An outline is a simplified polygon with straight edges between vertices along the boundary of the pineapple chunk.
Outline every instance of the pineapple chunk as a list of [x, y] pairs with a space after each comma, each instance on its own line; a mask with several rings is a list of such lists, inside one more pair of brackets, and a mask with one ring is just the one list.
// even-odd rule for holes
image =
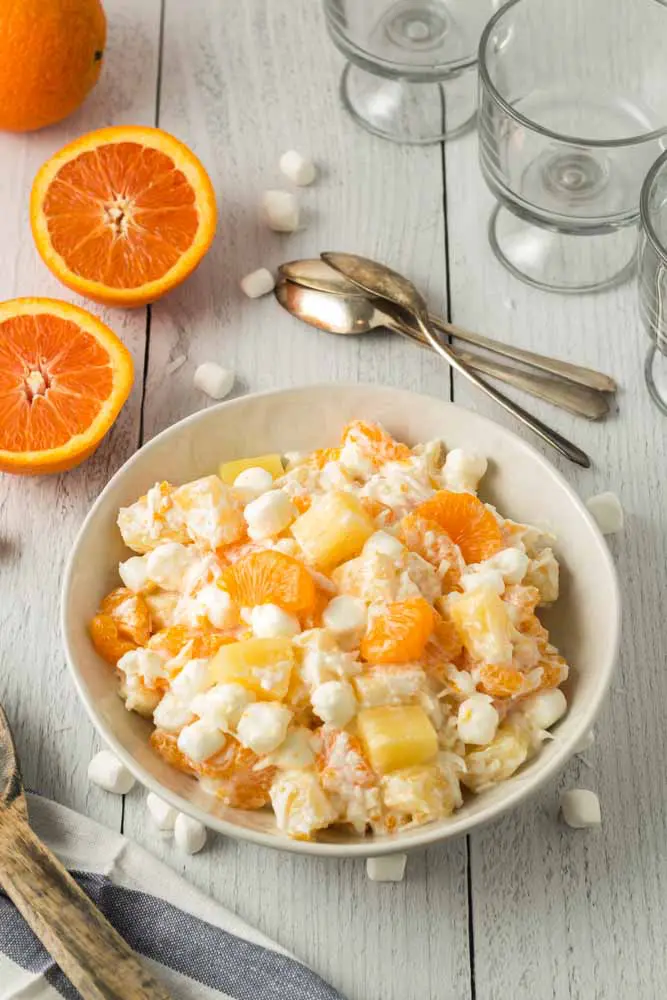
[[188, 483], [178, 488], [173, 495], [174, 506], [180, 511], [191, 541], [200, 543], [213, 549], [230, 544], [241, 538], [245, 530], [245, 521], [233, 491], [216, 476], [212, 475]]
[[225, 462], [219, 466], [219, 478], [227, 485], [233, 485], [238, 475], [250, 468], [261, 468], [268, 472], [275, 479], [283, 475], [283, 464], [280, 454], [268, 454], [259, 456]]
[[164, 591], [157, 591], [159, 592], [146, 594], [144, 599], [150, 611], [152, 630], [156, 632], [160, 630], [176, 624], [176, 608], [179, 602], [181, 596], [178, 592]]
[[474, 659], [492, 665], [508, 665], [512, 662], [513, 650], [511, 638], [512, 629], [507, 607], [498, 594], [489, 588], [483, 587], [463, 595], [454, 594], [447, 597], [445, 610], [455, 625], [467, 650]]
[[530, 728], [526, 725], [523, 726], [512, 720], [500, 726], [493, 741], [482, 748], [470, 751], [465, 756], [466, 770], [461, 777], [462, 784], [474, 792], [478, 792], [495, 783], [506, 780], [526, 761], [532, 749]]
[[437, 733], [422, 707], [415, 705], [377, 707], [363, 710], [357, 716], [358, 732], [374, 771], [384, 774], [403, 768], [425, 763], [435, 757], [438, 751]]
[[365, 542], [375, 530], [374, 524], [356, 497], [349, 493], [333, 491], [318, 498], [309, 509], [295, 521], [291, 528], [292, 533], [310, 562], [323, 571], [330, 570], [360, 553]]
[[294, 660], [294, 652], [289, 638], [253, 638], [222, 646], [211, 660], [209, 667], [210, 677], [213, 683], [238, 683], [250, 690], [261, 700], [283, 700], [288, 693]]
[[270, 788], [270, 795], [278, 828], [294, 839], [303, 840], [310, 840], [315, 831], [326, 828], [337, 819], [337, 811], [326, 795], [314, 773], [302, 770], [280, 772]]
[[463, 803], [458, 778], [451, 767], [444, 769], [436, 764], [423, 766], [403, 768], [383, 777], [381, 781], [382, 803], [400, 825], [408, 822], [425, 823], [449, 815]]
[[420, 667], [412, 667], [408, 665], [395, 666], [391, 665], [380, 666], [378, 665], [353, 678], [352, 682], [360, 705], [364, 708], [412, 703], [418, 700], [420, 693], [427, 690], [426, 675]]

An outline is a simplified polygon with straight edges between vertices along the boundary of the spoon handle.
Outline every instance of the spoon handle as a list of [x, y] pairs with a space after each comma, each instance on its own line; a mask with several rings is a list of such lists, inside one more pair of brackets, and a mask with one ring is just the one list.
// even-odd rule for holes
[[[590, 420], [597, 420], [607, 415], [610, 409], [609, 397], [605, 393], [571, 381], [564, 377], [555, 377], [522, 371], [486, 357], [451, 347], [452, 353], [475, 372], [488, 375], [544, 401]], [[423, 349], [433, 350], [419, 331], [392, 318], [390, 328]]]
[[517, 418], [547, 443], [572, 462], [584, 468], [589, 468], [591, 464], [590, 459], [582, 450], [557, 432], [550, 428], [479, 377], [472, 371], [447, 347], [440, 342], [428, 325], [426, 312], [414, 311], [415, 318], [425, 338], [433, 349], [458, 372], [474, 385], [485, 393], [503, 408]]
[[476, 346], [557, 376], [561, 376], [593, 389], [606, 392], [615, 392], [618, 387], [616, 381], [606, 374], [578, 365], [505, 344], [501, 342], [464, 329], [448, 322], [433, 314], [429, 314], [430, 324], [445, 333], [471, 345]]
[[23, 795], [19, 795], [0, 809], [0, 884], [26, 921], [84, 1000], [170, 1000], [171, 994], [155, 980], [123, 939], [94, 905], [56, 858], [39, 840], [28, 825]]

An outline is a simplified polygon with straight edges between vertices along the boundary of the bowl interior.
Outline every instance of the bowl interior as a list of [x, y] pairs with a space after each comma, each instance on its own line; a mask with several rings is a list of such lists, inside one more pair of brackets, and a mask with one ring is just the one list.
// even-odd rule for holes
[[[539, 786], [568, 759], [595, 718], [611, 676], [618, 643], [619, 600], [615, 572], [605, 542], [584, 506], [550, 464], [522, 440], [481, 416], [436, 399], [386, 387], [325, 385], [245, 397], [204, 410], [165, 431], [140, 450], [112, 479], [89, 514], [75, 544], [66, 575], [63, 594], [63, 630], [68, 657], [77, 688], [97, 729], [143, 784], [220, 831], [273, 846], [311, 853], [378, 855], [457, 835], [493, 818]], [[478, 796], [470, 796], [454, 817], [389, 837], [367, 838], [332, 832], [325, 841], [311, 844], [291, 841], [276, 830], [270, 811], [246, 812], [227, 808], [201, 790], [197, 782], [166, 765], [147, 745], [151, 724], [123, 708], [113, 671], [95, 654], [86, 628], [101, 598], [118, 583], [117, 564], [128, 555], [115, 524], [119, 507], [132, 502], [158, 480], [180, 483], [215, 472], [221, 461], [256, 454], [310, 449], [335, 443], [345, 422], [355, 417], [380, 420], [398, 438], [412, 444], [440, 437], [447, 446], [479, 451], [488, 457], [490, 467], [480, 494], [508, 517], [550, 529], [557, 537], [556, 550], [562, 569], [562, 597], [545, 619], [555, 641], [572, 666], [566, 689], [570, 709], [538, 756], [511, 779]]]

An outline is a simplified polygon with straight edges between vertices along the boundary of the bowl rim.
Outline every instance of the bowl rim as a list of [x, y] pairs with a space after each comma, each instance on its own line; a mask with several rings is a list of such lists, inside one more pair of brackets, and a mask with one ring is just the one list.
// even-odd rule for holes
[[[198, 820], [220, 834], [274, 849], [313, 856], [369, 858], [407, 852], [466, 835], [499, 818], [531, 796], [551, 778], [561, 771], [597, 718], [609, 687], [619, 654], [621, 618], [621, 601], [618, 574], [607, 543], [595, 520], [573, 488], [551, 462], [530, 444], [503, 425], [455, 403], [424, 393], [377, 383], [319, 382], [311, 384], [252, 393], [199, 410], [169, 426], [145, 443], [117, 470], [96, 499], [77, 532], [66, 564], [60, 596], [61, 633], [70, 675], [88, 716], [100, 736], [145, 789], [154, 793], [182, 812]], [[460, 414], [463, 419], [472, 412], [476, 420], [508, 436], [559, 483], [592, 531], [610, 579], [614, 597], [610, 628], [612, 653], [604, 667], [598, 685], [577, 726], [549, 761], [512, 787], [505, 798], [489, 807], [488, 811], [470, 819], [453, 813], [451, 826], [429, 824], [399, 833], [393, 838], [352, 844], [297, 840], [240, 826], [204, 810], [164, 786], [139, 764], [118, 740], [110, 726], [99, 716], [79, 674], [69, 633], [66, 610], [80, 543], [106, 496], [131, 467], [141, 462], [145, 451], [213, 413], [232, 414], [235, 409], [259, 399], [293, 396], [304, 392], [340, 390], [364, 390], [402, 395], [415, 403], [424, 398], [436, 401]]]

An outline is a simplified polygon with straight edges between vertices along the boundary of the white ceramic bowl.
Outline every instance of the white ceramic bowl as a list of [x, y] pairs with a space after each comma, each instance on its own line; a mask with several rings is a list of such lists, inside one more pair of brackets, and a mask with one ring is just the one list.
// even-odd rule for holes
[[[144, 786], [221, 833], [300, 853], [336, 856], [375, 856], [407, 850], [464, 834], [515, 806], [557, 773], [592, 725], [608, 687], [617, 655], [620, 611], [617, 578], [604, 538], [579, 498], [549, 463], [521, 439], [491, 421], [449, 403], [389, 387], [353, 385], [321, 385], [250, 396], [205, 409], [169, 428], [142, 448], [115, 475], [92, 508], [75, 543], [65, 577], [62, 604], [64, 644], [74, 680], [84, 705], [101, 736]], [[461, 447], [482, 452], [491, 465], [481, 493], [507, 516], [549, 528], [559, 538], [556, 548], [562, 569], [562, 597], [545, 617], [554, 639], [573, 667], [566, 688], [570, 709], [540, 753], [514, 777], [477, 796], [470, 796], [453, 817], [391, 836], [368, 838], [333, 832], [317, 842], [292, 841], [276, 830], [271, 811], [247, 812], [227, 808], [201, 790], [196, 781], [168, 766], [149, 747], [150, 722], [124, 710], [113, 671], [96, 655], [86, 629], [102, 596], [118, 584], [117, 563], [128, 556], [115, 524], [118, 508], [134, 501], [159, 479], [179, 484], [214, 472], [221, 461], [257, 454], [312, 449], [337, 442], [343, 424], [354, 417], [379, 420], [398, 438], [412, 444], [442, 437], [448, 448]]]

